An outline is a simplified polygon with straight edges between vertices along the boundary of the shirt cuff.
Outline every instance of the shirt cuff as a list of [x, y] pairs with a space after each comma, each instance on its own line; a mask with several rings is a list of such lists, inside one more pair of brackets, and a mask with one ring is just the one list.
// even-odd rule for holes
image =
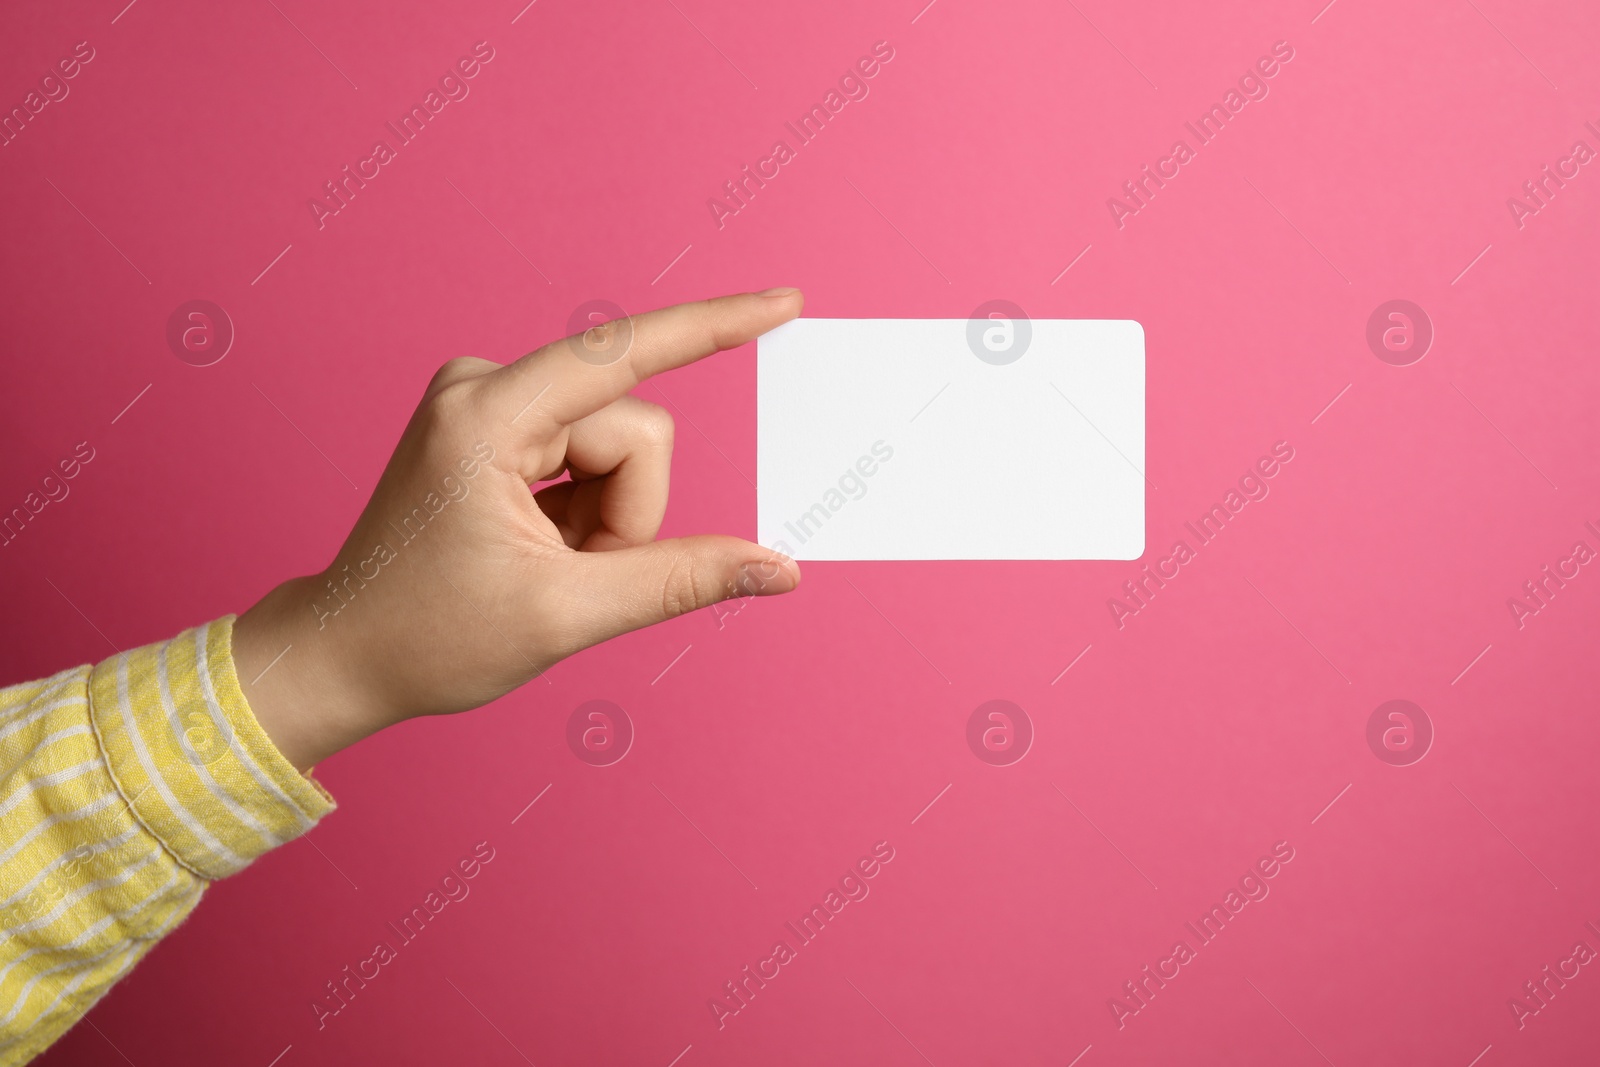
[[260, 855], [306, 832], [336, 806], [330, 795], [313, 780], [300, 774], [280, 753], [255, 718], [240, 687], [231, 653], [232, 614], [161, 643], [122, 653], [95, 666], [90, 679], [90, 716], [114, 781], [138, 819], [182, 865], [204, 878], [215, 879], [236, 873]]

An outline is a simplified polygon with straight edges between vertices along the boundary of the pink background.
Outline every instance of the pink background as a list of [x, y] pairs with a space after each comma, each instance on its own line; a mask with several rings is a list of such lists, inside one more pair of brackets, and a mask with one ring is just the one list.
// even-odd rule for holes
[[[436, 4], [99, 0], [8, 6], [0, 16], [0, 101], [8, 109], [82, 39], [97, 56], [0, 156], [4, 205], [0, 509], [9, 510], [84, 439], [96, 459], [0, 555], [0, 678], [31, 678], [246, 607], [279, 579], [322, 567], [345, 532], [431, 370], [455, 354], [507, 360], [560, 333], [577, 304], [604, 297], [632, 310], [733, 290], [799, 284], [814, 316], [950, 317], [1003, 297], [1038, 317], [1134, 318], [1148, 335], [1148, 561], [1157, 558], [1276, 441], [1296, 450], [1270, 488], [1120, 631], [1105, 603], [1139, 570], [1132, 564], [810, 564], [801, 591], [722, 620], [705, 612], [589, 652], [478, 714], [406, 725], [327, 762], [319, 773], [343, 807], [312, 834], [213, 890], [192, 918], [42, 1062], [231, 1063], [748, 1064], [1435, 1064], [1589, 1063], [1600, 1044], [1600, 971], [1588, 966], [1519, 1031], [1506, 1002], [1600, 923], [1594, 638], [1600, 582], [1588, 566], [1520, 630], [1506, 602], [1600, 521], [1595, 313], [1600, 174], [1592, 163], [1520, 230], [1505, 201], [1600, 123], [1599, 20], [1591, 4], [1499, 0], [1398, 4], [1358, 0], [1147, 5], [829, 0], [800, 7], [705, 0]], [[681, 415], [669, 532], [754, 532], [754, 350], [745, 348], [641, 389]], [[497, 53], [470, 88], [320, 232], [305, 203], [481, 39]], [[704, 203], [881, 39], [896, 51], [870, 88], [720, 231]], [[706, 1002], [880, 840], [896, 850], [871, 887], [719, 1032]], [[1120, 231], [1105, 203], [1280, 39], [1296, 52], [1269, 87]], [[1107, 1004], [1279, 840], [1296, 850], [1270, 888], [1120, 1031]], [[481, 840], [496, 857], [425, 933], [319, 1032], [310, 1003]], [[196, 369], [167, 350], [167, 315], [195, 297], [224, 306], [238, 333], [225, 360]], [[620, 764], [588, 767], [565, 744], [567, 716], [591, 698], [625, 707], [638, 735]], [[1437, 336], [1422, 362], [1394, 368], [1367, 350], [1366, 317], [1392, 297], [1425, 307]], [[966, 747], [967, 716], [997, 697], [1026, 708], [1038, 736], [1021, 763], [989, 767]], [[1368, 715], [1394, 697], [1425, 708], [1438, 737], [1421, 763], [1390, 767], [1366, 745]], [[951, 486], [951, 521], [982, 521], [984, 486]]]

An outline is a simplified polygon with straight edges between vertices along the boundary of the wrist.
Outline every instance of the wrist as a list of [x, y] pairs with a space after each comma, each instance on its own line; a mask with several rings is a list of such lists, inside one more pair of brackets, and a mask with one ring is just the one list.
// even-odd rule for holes
[[388, 725], [371, 703], [371, 688], [360, 684], [349, 668], [351, 657], [340, 653], [338, 635], [321, 626], [313, 608], [324, 584], [321, 575], [292, 579], [278, 586], [238, 618], [233, 628], [233, 655], [240, 686], [258, 723], [289, 762], [303, 772], [327, 757]]

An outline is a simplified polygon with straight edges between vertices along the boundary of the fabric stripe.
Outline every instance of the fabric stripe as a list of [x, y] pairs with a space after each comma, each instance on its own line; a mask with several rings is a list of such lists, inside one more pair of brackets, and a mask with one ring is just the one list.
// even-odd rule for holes
[[[57, 771], [47, 773], [33, 779], [29, 784], [32, 788], [15, 790], [5, 801], [0, 802], [0, 816], [5, 816], [28, 800], [33, 799], [33, 795], [37, 788], [60, 785], [103, 765], [97, 758], [84, 761]], [[85, 724], [80, 727], [75, 727], [54, 736], [74, 736], [90, 733], [89, 727]]]
[[[232, 852], [203, 826], [175, 795], [162, 772], [157, 768], [136, 720], [133, 705], [128, 692], [128, 655], [118, 656], [117, 667], [118, 710], [126, 739], [144, 772], [145, 780], [166, 803], [172, 814], [190, 834], [213, 855], [220, 858], [235, 870], [245, 865], [247, 861]], [[175, 765], [169, 764], [167, 770], [176, 770]]]
[[[43, 881], [67, 865], [72, 857], [68, 855], [62, 855], [55, 861], [40, 870], [8, 898], [0, 902], [0, 911], [8, 908], [33, 890]], [[146, 832], [142, 828], [137, 827], [125, 831], [104, 844], [100, 848], [114, 850], [119, 849], [140, 834]]]
[[[46, 915], [13, 928], [9, 932], [14, 936], [47, 927], [77, 903], [93, 893], [125, 884], [145, 867], [159, 858], [157, 853], [146, 852], [142, 857], [126, 866], [116, 875], [80, 886], [60, 902]], [[72, 947], [115, 922], [131, 916], [141, 910], [151, 898], [147, 897], [137, 905], [108, 914], [87, 929], [75, 939], [63, 945], [24, 952], [22, 958], [36, 951], [54, 951], [59, 947]], [[0, 983], [12, 965], [14, 961], [0, 968]], [[177, 878], [174, 873], [162, 892]]]
[[83, 699], [80, 676], [85, 668], [80, 666], [65, 670], [49, 678], [32, 683], [25, 683], [0, 690], [0, 722], [5, 722], [28, 711], [35, 703], [67, 690], [73, 690], [77, 699]]
[[6, 721], [6, 725], [0, 728], [0, 742], [8, 737], [60, 708], [82, 705], [86, 703], [83, 696], [79, 696], [46, 704], [41, 707], [35, 708], [23, 715]]
[[16, 998], [9, 1009], [0, 1018], [0, 1026], [10, 1023], [25, 1006], [34, 989], [50, 975], [81, 968], [84, 976], [92, 972], [92, 965], [110, 956], [130, 950], [130, 945], [121, 941], [112, 947], [88, 958], [73, 958], [49, 967], [34, 970], [22, 984]]
[[335, 806], [325, 790], [290, 766], [255, 719], [239, 684], [231, 653], [232, 615], [159, 644], [120, 653], [93, 667], [78, 667], [36, 682], [0, 689], [0, 1067], [24, 1063], [76, 1023], [155, 942], [185, 920], [211, 880], [238, 871], [264, 852], [305, 832]]
[[4, 866], [30, 843], [44, 833], [62, 823], [84, 820], [113, 806], [120, 798], [115, 794], [101, 796], [89, 804], [77, 810], [51, 815], [40, 821], [24, 834], [10, 847], [0, 854], [0, 866]]
[[86, 735], [91, 731], [86, 723], [78, 723], [47, 735], [37, 740], [27, 752], [22, 754], [15, 761], [7, 760], [7, 772], [13, 766], [22, 765], [34, 759], [40, 751], [61, 740], [72, 737]]
[[[128, 919], [145, 909], [153, 901], [165, 895], [177, 881], [177, 872], [172, 872], [161, 888], [130, 907], [106, 914], [69, 941], [59, 944], [39, 945], [23, 951], [15, 958], [0, 968], [0, 989], [11, 970], [23, 962], [38, 955], [69, 950], [84, 945], [114, 923]], [[158, 853], [146, 853], [141, 859], [113, 878], [81, 886], [70, 896], [57, 905], [52, 912], [41, 918], [12, 929], [10, 933], [15, 936], [48, 926], [80, 900], [98, 890], [125, 883], [148, 864], [157, 861]]]
[[[161, 646], [158, 656], [158, 670], [159, 696], [168, 721], [182, 741], [185, 753], [190, 759], [190, 769], [214, 798], [236, 819], [257, 833], [265, 846], [259, 850], [264, 852], [282, 844], [283, 840], [278, 837], [222, 789], [188, 741], [187, 731], [183, 730], [177, 710], [174, 706], [168, 680], [167, 657], [173, 643]], [[213, 740], [228, 737], [228, 744], [232, 744], [231, 729], [224, 719], [220, 727], [208, 708], [206, 712]], [[199, 650], [203, 659], [203, 645]]]

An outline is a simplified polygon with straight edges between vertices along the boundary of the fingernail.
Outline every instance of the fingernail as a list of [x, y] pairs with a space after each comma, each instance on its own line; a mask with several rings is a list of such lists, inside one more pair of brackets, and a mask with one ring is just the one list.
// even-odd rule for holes
[[774, 287], [756, 294], [764, 297], [775, 298], [785, 298], [797, 294], [799, 289], [792, 287]]
[[793, 560], [779, 552], [764, 560], [744, 564], [740, 568], [734, 584], [736, 594], [740, 596], [765, 596], [782, 594], [792, 590], [800, 583], [799, 571]]

